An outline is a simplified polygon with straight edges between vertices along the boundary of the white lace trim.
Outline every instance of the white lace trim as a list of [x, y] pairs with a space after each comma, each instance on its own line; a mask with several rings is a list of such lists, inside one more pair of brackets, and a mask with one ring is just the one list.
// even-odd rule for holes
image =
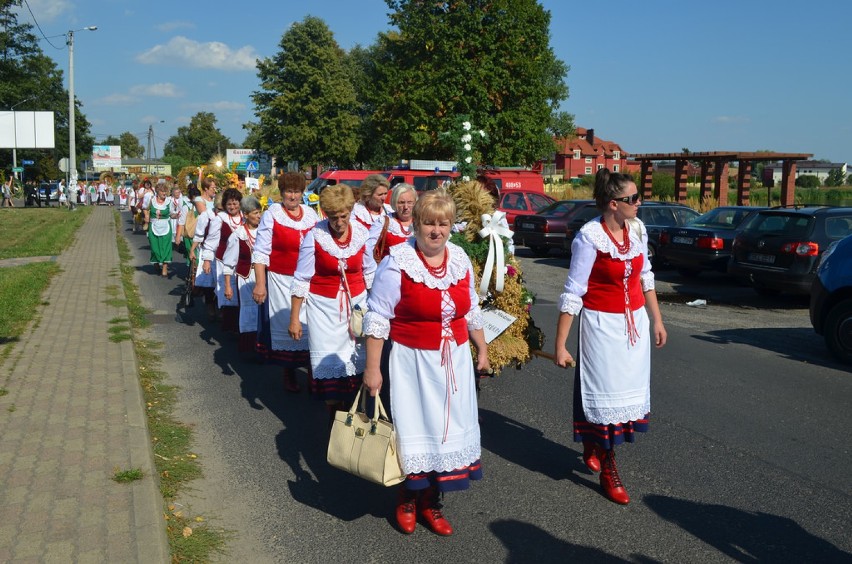
[[243, 241], [248, 241], [248, 235], [249, 233], [253, 236], [252, 239], [256, 239], [257, 228], [250, 229], [244, 225], [240, 225], [235, 231], [237, 238]]
[[408, 226], [409, 231], [407, 233], [403, 231], [402, 227], [399, 221], [398, 222], [392, 213], [388, 225], [388, 232], [396, 236], [403, 237], [414, 237], [414, 226], [413, 222]]
[[291, 286], [291, 295], [302, 298], [306, 297], [308, 295], [310, 287], [310, 281], [302, 281], [294, 279]]
[[412, 474], [428, 472], [448, 472], [468, 466], [481, 458], [481, 446], [477, 440], [477, 443], [466, 447], [459, 451], [450, 453], [438, 454], [431, 453], [425, 454], [402, 455], [402, 463], [403, 471], [407, 474]]
[[347, 362], [335, 365], [325, 365], [321, 363], [319, 366], [312, 368], [312, 376], [316, 379], [330, 379], [341, 378], [355, 375], [358, 373], [355, 364], [348, 360]]
[[579, 314], [583, 306], [583, 301], [581, 297], [568, 292], [560, 294], [559, 308], [560, 312], [567, 313], [573, 315]]
[[269, 255], [263, 254], [256, 252], [252, 252], [252, 262], [256, 264], [262, 264], [269, 268]]
[[[629, 260], [642, 254], [642, 233], [634, 233], [635, 229], [628, 228], [628, 235], [630, 242], [630, 247], [626, 253], [621, 253], [613, 242], [604, 230], [599, 217], [588, 222], [580, 229], [584, 234], [593, 244], [596, 250], [606, 253], [618, 260]], [[637, 221], [641, 227], [641, 232], [645, 231], [644, 225], [638, 219]]]
[[319, 218], [315, 211], [310, 207], [303, 204], [299, 204], [303, 212], [301, 219], [297, 221], [292, 219], [286, 212], [280, 203], [275, 203], [268, 210], [276, 222], [286, 227], [292, 228], [301, 231], [305, 231], [314, 227], [318, 223]]
[[358, 253], [364, 246], [367, 240], [369, 233], [367, 229], [359, 223], [350, 223], [351, 239], [348, 245], [344, 248], [339, 247], [337, 243], [332, 237], [328, 229], [328, 221], [324, 220], [314, 225], [313, 232], [314, 238], [321, 248], [334, 258], [341, 259], [346, 259]]
[[653, 271], [649, 271], [641, 274], [640, 277], [643, 293], [655, 289], [655, 277]]
[[372, 288], [374, 278], [375, 274], [375, 271], [368, 273], [363, 273], [366, 288], [369, 290]]
[[469, 330], [478, 330], [484, 328], [484, 317], [481, 309], [479, 305], [474, 305], [470, 311], [464, 316], [467, 321], [467, 326]]
[[359, 202], [354, 205], [352, 215], [361, 222], [371, 225], [377, 220], [384, 217], [388, 213], [383, 204], [382, 210], [379, 214], [375, 214], [368, 210], [364, 204]]
[[583, 407], [586, 418], [591, 423], [604, 425], [613, 424], [622, 424], [644, 418], [650, 411], [650, 402], [639, 405], [610, 408], [597, 408]]
[[445, 243], [449, 253], [447, 268], [447, 274], [442, 278], [437, 278], [431, 274], [416, 253], [413, 240], [409, 240], [407, 244], [396, 245], [390, 248], [389, 252], [394, 258], [402, 271], [409, 275], [414, 282], [425, 284], [428, 288], [433, 289], [445, 290], [449, 288], [467, 275], [470, 268], [470, 260], [460, 247], [450, 242]]
[[372, 311], [367, 311], [364, 316], [363, 321], [363, 330], [364, 334], [370, 336], [381, 339], [388, 339], [390, 331], [390, 321], [377, 313]]

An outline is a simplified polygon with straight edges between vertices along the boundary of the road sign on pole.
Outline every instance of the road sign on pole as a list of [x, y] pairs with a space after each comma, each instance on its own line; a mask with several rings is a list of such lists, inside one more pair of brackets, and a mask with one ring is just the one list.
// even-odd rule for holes
[[23, 167], [15, 167], [11, 170], [16, 173], [20, 173], [24, 171]]
[[259, 169], [258, 162], [256, 161], [248, 161], [246, 164], [246, 172], [257, 172]]
[[34, 161], [32, 160], [22, 160], [22, 165], [26, 165], [24, 166], [30, 165], [34, 165]]

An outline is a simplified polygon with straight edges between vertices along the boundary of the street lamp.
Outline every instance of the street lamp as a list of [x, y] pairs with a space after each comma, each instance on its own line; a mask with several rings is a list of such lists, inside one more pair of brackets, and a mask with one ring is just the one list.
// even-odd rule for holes
[[70, 174], [69, 181], [66, 187], [67, 196], [70, 209], [74, 209], [74, 201], [71, 196], [72, 185], [76, 187], [77, 181], [75, 123], [75, 105], [74, 82], [74, 60], [73, 55], [74, 35], [75, 31], [82, 31], [84, 30], [93, 31], [97, 30], [97, 26], [88, 26], [75, 30], [69, 30], [67, 33], [67, 43], [69, 50], [69, 168]]
[[[147, 159], [150, 163], [152, 152], [152, 146], [155, 153], [156, 147], [154, 141], [154, 137], [153, 124], [150, 124], [149, 127], [147, 141]], [[165, 120], [159, 120], [159, 123], [165, 123]], [[149, 173], [150, 171], [150, 164], [149, 166]]]
[[10, 107], [13, 115], [13, 134], [14, 138], [13, 147], [13, 172], [16, 179], [18, 179], [18, 175], [17, 168], [17, 160], [16, 156], [17, 142], [16, 117], [14, 110], [16, 107], [32, 100], [36, 97], [32, 96]]

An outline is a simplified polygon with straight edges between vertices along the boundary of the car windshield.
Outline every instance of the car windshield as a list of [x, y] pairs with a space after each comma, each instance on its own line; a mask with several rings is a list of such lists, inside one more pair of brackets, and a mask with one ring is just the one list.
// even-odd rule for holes
[[790, 238], [801, 238], [805, 237], [810, 233], [813, 222], [813, 218], [809, 216], [797, 214], [769, 213], [762, 213], [755, 216], [753, 220], [749, 222], [747, 229], [750, 233], [762, 236], [782, 236]]
[[726, 230], [734, 230], [751, 211], [747, 209], [716, 208], [690, 221], [687, 225], [691, 227], [700, 227]]
[[553, 203], [554, 201], [553, 199], [547, 196], [536, 194], [529, 194], [529, 198], [532, 206], [535, 211], [539, 211], [544, 208]]

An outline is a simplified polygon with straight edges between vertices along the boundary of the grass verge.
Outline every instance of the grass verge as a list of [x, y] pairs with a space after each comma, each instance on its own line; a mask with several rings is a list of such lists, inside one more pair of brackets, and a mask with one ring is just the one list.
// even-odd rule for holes
[[5, 358], [38, 312], [38, 306], [43, 304], [42, 294], [48, 286], [53, 276], [60, 271], [59, 265], [54, 262], [40, 262], [26, 265], [0, 268], [0, 344], [2, 348], [0, 352], [0, 359]]
[[[143, 339], [140, 335], [141, 330], [149, 325], [146, 315], [151, 312], [142, 305], [140, 293], [133, 280], [134, 272], [130, 250], [121, 232], [121, 215], [115, 212], [116, 236], [120, 259], [120, 277], [124, 289], [134, 347], [137, 359], [139, 380], [143, 391], [154, 454], [154, 460], [165, 507], [164, 515], [172, 562], [206, 562], [214, 553], [223, 553], [230, 533], [224, 530], [211, 528], [202, 516], [188, 516], [176, 508], [175, 498], [188, 482], [203, 475], [196, 455], [191, 452], [192, 428], [176, 419], [177, 387], [167, 384], [158, 352], [163, 344], [150, 340]], [[116, 328], [120, 327], [121, 319], [114, 319], [109, 322]]]
[[58, 255], [69, 246], [77, 229], [85, 222], [92, 210], [88, 207], [79, 207], [74, 213], [64, 209], [52, 208], [13, 208], [0, 211], [0, 259], [35, 256], [53, 256]]

